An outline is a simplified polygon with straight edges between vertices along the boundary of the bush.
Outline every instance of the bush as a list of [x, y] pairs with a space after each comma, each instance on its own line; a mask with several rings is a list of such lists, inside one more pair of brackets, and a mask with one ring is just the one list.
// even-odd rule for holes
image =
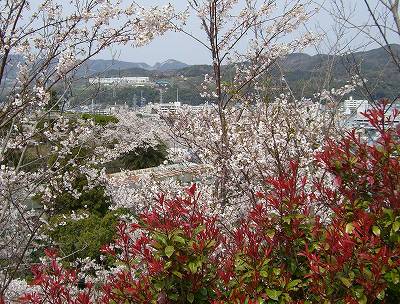
[[105, 190], [103, 186], [95, 186], [94, 188], [88, 189], [84, 188], [88, 185], [87, 177], [83, 175], [79, 175], [75, 180], [73, 184], [73, 189], [75, 189], [80, 193], [80, 197], [74, 197], [70, 192], [65, 192], [61, 194], [55, 198], [55, 212], [59, 214], [64, 213], [68, 214], [72, 211], [87, 210], [96, 215], [103, 216], [107, 213], [110, 205], [110, 198], [105, 194]]
[[82, 219], [76, 220], [60, 215], [52, 217], [50, 221], [51, 226], [56, 227], [47, 233], [56, 244], [59, 251], [63, 253], [63, 255], [67, 257], [66, 261], [72, 262], [79, 258], [89, 258], [99, 260], [101, 254], [100, 250], [104, 244], [108, 244], [113, 240], [118, 222], [118, 216], [113, 212], [108, 212], [103, 216], [93, 213], [89, 214], [86, 216], [78, 212], [76, 216], [82, 216]]
[[92, 120], [93, 120], [95, 124], [101, 125], [104, 126], [110, 123], [118, 123], [119, 120], [114, 116], [110, 115], [96, 114], [88, 114], [86, 113], [81, 115], [82, 119], [87, 120], [91, 119]]
[[127, 153], [121, 156], [117, 159], [106, 164], [105, 166], [108, 173], [113, 173], [121, 171], [121, 169], [130, 170], [135, 170], [154, 167], [161, 165], [165, 161], [167, 157], [167, 148], [164, 144], [160, 143], [154, 147], [139, 147], [134, 150]]
[[84, 188], [88, 185], [87, 177], [81, 175], [76, 178], [73, 184], [74, 189], [81, 193], [79, 197], [74, 197], [70, 192], [65, 192], [59, 195], [55, 199], [55, 205], [54, 214], [49, 217], [50, 228], [44, 231], [51, 239], [53, 243], [64, 255], [68, 257], [67, 261], [71, 262], [78, 258], [83, 258], [87, 257], [98, 260], [101, 254], [99, 249], [104, 245], [110, 243], [115, 235], [115, 229], [118, 222], [118, 215], [114, 212], [109, 212], [110, 199], [105, 193], [104, 187], [99, 186], [89, 189]]

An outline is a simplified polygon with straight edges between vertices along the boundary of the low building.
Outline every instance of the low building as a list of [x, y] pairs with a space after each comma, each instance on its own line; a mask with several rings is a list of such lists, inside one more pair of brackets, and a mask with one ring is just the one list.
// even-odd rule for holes
[[183, 104], [180, 102], [172, 102], [168, 103], [150, 103], [141, 109], [143, 113], [155, 114], [159, 114], [159, 115], [175, 113], [180, 109], [183, 108], [187, 109], [192, 112], [200, 112], [204, 110], [206, 108], [212, 106], [207, 103], [202, 105], [193, 106], [191, 105]]
[[95, 78], [89, 78], [89, 83], [94, 84], [112, 85], [119, 86], [149, 86], [151, 85], [150, 78], [148, 77], [112, 77], [102, 78], [99, 77]]
[[369, 104], [367, 100], [359, 100], [353, 99], [352, 95], [350, 98], [344, 101], [343, 105], [342, 110], [345, 115], [356, 115], [360, 113], [363, 113], [367, 111], [369, 107]]
[[164, 80], [163, 79], [155, 81], [155, 84], [161, 87], [166, 87], [171, 85], [169, 81], [168, 80]]
[[[341, 109], [343, 116], [343, 122], [346, 127], [366, 130], [373, 131], [375, 129], [370, 123], [367, 117], [363, 116], [365, 112], [373, 107], [367, 100], [357, 100], [350, 97], [349, 99], [345, 100]], [[384, 116], [388, 116], [392, 115], [392, 110], [398, 106], [397, 104], [389, 105]], [[400, 124], [400, 117], [396, 117], [393, 124]]]

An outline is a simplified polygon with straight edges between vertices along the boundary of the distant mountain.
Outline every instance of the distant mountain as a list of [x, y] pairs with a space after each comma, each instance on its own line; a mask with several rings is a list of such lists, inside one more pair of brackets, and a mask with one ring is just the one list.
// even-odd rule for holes
[[[386, 67], [393, 68], [392, 59], [387, 51], [383, 48], [379, 48], [366, 51], [358, 52], [342, 55], [333, 55], [319, 54], [313, 56], [301, 53], [290, 54], [280, 62], [283, 69], [289, 71], [314, 71], [323, 67], [327, 67], [328, 65], [337, 72], [345, 72], [344, 66], [349, 66], [356, 63], [366, 71], [376, 70], [381, 69]], [[392, 49], [399, 58], [400, 55], [400, 45], [391, 45]]]
[[169, 71], [182, 69], [189, 66], [189, 65], [179, 61], [173, 59], [169, 59], [161, 63], [156, 63], [153, 67], [152, 69], [154, 70], [161, 71]]
[[[114, 75], [118, 71], [124, 71], [131, 70], [131, 72], [140, 72], [140, 70], [160, 72], [172, 71], [188, 67], [188, 65], [182, 62], [172, 59], [170, 59], [160, 63], [156, 63], [153, 67], [145, 63], [137, 63], [129, 62], [114, 60], [106, 60], [99, 59], [95, 60], [91, 60], [80, 69], [84, 70], [91, 74], [96, 73], [104, 73], [109, 74], [108, 71], [113, 71]], [[143, 74], [148, 74], [147, 72]]]
[[[121, 75], [124, 76], [132, 76], [129, 74], [133, 74], [143, 76], [150, 76], [154, 73], [163, 72], [170, 72], [190, 66], [182, 62], [172, 59], [167, 60], [161, 63], [157, 63], [153, 66], [142, 62], [131, 62], [116, 60], [92, 59], [94, 60], [89, 60], [80, 66], [77, 71], [77, 75], [89, 75], [89, 76], [97, 74], [113, 76]], [[16, 77], [17, 65], [23, 60], [23, 56], [11, 55], [9, 62], [7, 65], [7, 78], [11, 79]]]
[[[310, 96], [314, 92], [329, 88], [341, 86], [353, 75], [360, 72], [363, 78], [368, 79], [368, 85], [374, 90], [370, 93], [377, 97], [390, 97], [397, 96], [400, 92], [400, 74], [390, 55], [384, 48], [370, 50], [341, 55], [328, 55], [324, 54], [312, 55], [300, 53], [293, 53], [278, 61], [269, 71], [269, 76], [273, 86], [281, 80], [283, 74], [293, 90], [304, 96]], [[212, 67], [208, 65], [191, 65], [172, 59], [157, 63], [153, 66], [142, 62], [130, 62], [115, 60], [90, 60], [79, 68], [78, 75], [98, 75], [102, 77], [123, 76], [147, 76], [156, 79], [166, 79], [184, 76], [191, 80], [194, 91], [205, 75], [212, 73]], [[15, 80], [15, 69], [21, 58], [13, 55], [7, 68], [7, 77]], [[228, 81], [234, 70], [232, 66], [224, 66]], [[400, 45], [390, 45], [391, 49], [400, 57]]]
[[[284, 74], [292, 89], [307, 96], [311, 96], [314, 92], [344, 85], [346, 81], [350, 80], [351, 76], [359, 74], [362, 78], [367, 79], [368, 92], [361, 88], [356, 91], [359, 97], [366, 97], [370, 95], [374, 98], [382, 98], [380, 97], [394, 98], [398, 96], [400, 92], [400, 74], [398, 68], [393, 59], [386, 49], [381, 48], [341, 55], [327, 55], [321, 54], [312, 56], [304, 54], [291, 54], [279, 62], [279, 74]], [[395, 53], [397, 58], [400, 58], [400, 45], [390, 45], [391, 49]]]
[[88, 74], [97, 73], [106, 71], [111, 70], [123, 70], [135, 68], [138, 68], [146, 70], [150, 70], [151, 66], [145, 63], [135, 63], [116, 60], [109, 60], [98, 59], [94, 60], [90, 60], [79, 69], [84, 70], [88, 72]]
[[[153, 67], [145, 63], [135, 63], [116, 60], [109, 60], [97, 59], [95, 60], [89, 60], [80, 66], [77, 70], [77, 74], [81, 76], [85, 76], [86, 75], [90, 76], [101, 73], [104, 74], [111, 74], [108, 72], [112, 71], [111, 75], [117, 75], [121, 71], [125, 71], [129, 69], [137, 69], [139, 73], [143, 70], [149, 71], [153, 69]], [[10, 79], [15, 79], [17, 71], [17, 65], [24, 60], [22, 56], [18, 55], [11, 55], [6, 66], [6, 77]], [[53, 64], [54, 68], [57, 63], [54, 59]]]
[[22, 56], [18, 55], [11, 55], [8, 57], [8, 61], [5, 67], [5, 71], [4, 73], [6, 81], [7, 79], [11, 79], [14, 80], [17, 76], [17, 67], [20, 62], [22, 62], [23, 58]]

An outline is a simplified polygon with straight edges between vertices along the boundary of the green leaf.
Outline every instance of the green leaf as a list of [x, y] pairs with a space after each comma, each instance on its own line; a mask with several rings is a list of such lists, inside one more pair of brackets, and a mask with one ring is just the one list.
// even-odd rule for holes
[[182, 237], [177, 235], [173, 237], [172, 240], [179, 243], [184, 244], [185, 244], [185, 239]]
[[392, 229], [395, 233], [396, 232], [400, 229], [400, 222], [397, 221], [393, 223]]
[[166, 255], [168, 258], [171, 257], [175, 250], [173, 246], [167, 246], [164, 251]]
[[283, 216], [283, 221], [288, 224], [290, 224], [292, 219], [291, 216], [285, 216], [284, 218]]
[[172, 300], [177, 301], [179, 297], [179, 294], [168, 294], [168, 298]]
[[190, 262], [188, 265], [189, 269], [192, 273], [196, 273], [197, 271], [197, 264], [194, 262]]
[[253, 277], [254, 273], [254, 271], [250, 269], [251, 270], [246, 271], [242, 276], [242, 279], [245, 279]]
[[165, 245], [167, 244], [167, 240], [165, 236], [161, 234], [155, 234], [154, 238], [161, 243]]
[[301, 280], [297, 279], [298, 280], [294, 280], [292, 281], [286, 286], [287, 290], [291, 290], [295, 287], [300, 283], [301, 283]]
[[346, 233], [351, 234], [353, 232], [354, 228], [353, 223], [349, 223], [347, 224], [345, 229]]
[[205, 226], [203, 225], [201, 225], [197, 227], [194, 229], [194, 234], [196, 235], [203, 231], [205, 228]]
[[268, 272], [263, 270], [264, 271], [260, 271], [261, 278], [262, 277], [267, 278], [268, 276]]
[[377, 226], [373, 226], [372, 229], [373, 233], [377, 236], [381, 236], [380, 235], [381, 232], [379, 227]]
[[268, 229], [267, 232], [267, 236], [272, 239], [273, 238], [275, 234], [275, 230], [271, 229]]
[[368, 279], [372, 279], [373, 275], [370, 269], [369, 269], [365, 267], [362, 272], [365, 274]]
[[204, 287], [200, 289], [200, 294], [203, 296], [207, 296], [208, 292], [206, 288], [205, 289]]
[[348, 288], [351, 287], [352, 283], [351, 282], [349, 279], [341, 276], [340, 278], [339, 276], [339, 278], [344, 285]]
[[177, 271], [173, 271], [172, 273], [178, 277], [182, 279], [183, 276], [182, 273], [181, 273]]
[[187, 298], [187, 299], [189, 303], [193, 303], [194, 299], [194, 295], [192, 293], [188, 293]]
[[392, 270], [390, 274], [391, 280], [392, 283], [396, 285], [400, 282], [400, 277], [398, 272], [396, 271], [398, 270]]
[[215, 246], [216, 242], [215, 240], [211, 240], [207, 243], [206, 248], [213, 248], [211, 247]]
[[260, 296], [258, 299], [258, 304], [265, 304], [264, 298], [263, 300]]
[[361, 304], [366, 304], [367, 302], [367, 298], [364, 294], [359, 298], [358, 303]]
[[382, 290], [377, 296], [377, 297], [379, 300], [383, 300], [385, 297], [385, 290]]
[[383, 207], [383, 212], [389, 216], [390, 220], [393, 220], [394, 218], [393, 211], [392, 209], [384, 208]]
[[266, 293], [270, 299], [277, 301], [279, 300], [279, 297], [282, 293], [282, 291], [268, 289], [267, 288]]
[[356, 286], [352, 288], [352, 289], [354, 293], [357, 298], [361, 298], [363, 295], [364, 290], [363, 287], [359, 286]]
[[196, 262], [196, 267], [199, 268], [197, 269], [202, 268], [203, 263], [203, 259], [198, 259]]
[[239, 256], [237, 256], [235, 260], [235, 267], [237, 271], [244, 271], [246, 269], [246, 265], [244, 260]]
[[156, 289], [156, 290], [161, 291], [163, 289], [164, 285], [164, 281], [159, 281], [155, 283], [154, 286]]

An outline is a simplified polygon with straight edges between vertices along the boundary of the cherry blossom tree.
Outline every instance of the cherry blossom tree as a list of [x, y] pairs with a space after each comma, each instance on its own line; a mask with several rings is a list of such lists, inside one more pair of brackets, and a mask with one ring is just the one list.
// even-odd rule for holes
[[[89, 179], [93, 178], [93, 159], [83, 154], [84, 147], [93, 142], [99, 131], [90, 121], [85, 121], [59, 111], [66, 99], [68, 89], [77, 77], [82, 77], [77, 70], [103, 50], [115, 44], [129, 44], [135, 47], [140, 47], [171, 28], [171, 20], [183, 20], [184, 16], [176, 13], [171, 5], [163, 7], [142, 8], [134, 4], [125, 5], [120, 1], [103, 0], [79, 1], [61, 1], [45, 0], [40, 3], [23, 0], [11, 1], [6, 0], [0, 3], [0, 87], [1, 91], [0, 108], [0, 262], [0, 299], [11, 282], [29, 266], [29, 256], [41, 237], [39, 231], [46, 221], [43, 215], [52, 212], [52, 202], [56, 195], [62, 191], [70, 191], [77, 195], [71, 187], [72, 180], [79, 174], [85, 173]], [[118, 143], [114, 150], [129, 149], [122, 143]], [[55, 99], [51, 93], [56, 87], [61, 93]], [[137, 140], [131, 146], [143, 144], [142, 140]], [[111, 155], [101, 155], [107, 159]]]
[[315, 13], [314, 7], [308, 1], [289, 1], [283, 6], [274, 1], [188, 1], [190, 8], [199, 19], [206, 38], [194, 36], [183, 28], [178, 29], [196, 40], [209, 51], [213, 69], [212, 75], [205, 75], [202, 95], [211, 102], [201, 113], [192, 113], [184, 108], [181, 112], [166, 119], [171, 129], [173, 138], [181, 145], [187, 148], [198, 161], [212, 168], [207, 174], [213, 175], [212, 192], [216, 204], [229, 213], [244, 210], [256, 202], [255, 193], [265, 187], [264, 179], [271, 175], [281, 174], [287, 170], [289, 161], [295, 159], [299, 162], [300, 167], [310, 175], [317, 174], [311, 160], [313, 153], [317, 152], [326, 136], [337, 134], [339, 126], [336, 121], [337, 113], [333, 111], [327, 111], [321, 105], [321, 101], [326, 100], [337, 106], [342, 97], [360, 83], [358, 79], [349, 79], [349, 83], [340, 89], [320, 92], [313, 97], [307, 99], [294, 96], [283, 75], [271, 85], [270, 79], [277, 76], [271, 72], [279, 60], [294, 52], [303, 50], [307, 47], [319, 41], [321, 37], [306, 30], [303, 26]]
[[[289, 161], [295, 159], [299, 164], [301, 173], [310, 176], [317, 174], [324, 175], [322, 171], [314, 167], [312, 157], [321, 147], [325, 137], [338, 134], [341, 126], [337, 122], [337, 109], [342, 98], [362, 83], [357, 77], [349, 78], [349, 82], [340, 88], [320, 92], [307, 99], [294, 96], [283, 77], [273, 82], [281, 84], [272, 86], [269, 80], [277, 75], [271, 73], [278, 61], [293, 52], [302, 50], [320, 40], [319, 36], [306, 31], [301, 27], [315, 14], [310, 2], [290, 1], [283, 7], [275, 1], [189, 1], [189, 12], [197, 16], [204, 31], [204, 37], [196, 37], [183, 26], [174, 25], [175, 29], [184, 33], [208, 50], [212, 61], [213, 75], [205, 75], [201, 95], [209, 100], [209, 105], [199, 112], [184, 106], [177, 113], [163, 117], [175, 145], [187, 151], [186, 155], [170, 151], [171, 161], [180, 161], [185, 158], [200, 163], [205, 170], [195, 176], [207, 202], [213, 201], [215, 213], [224, 214], [233, 222], [245, 212], [256, 200], [255, 193], [266, 188], [264, 181], [268, 176], [284, 173], [288, 168]], [[183, 185], [175, 180], [159, 180], [153, 175], [141, 175], [139, 179], [127, 173], [112, 179], [110, 190], [117, 197], [114, 206], [138, 210], [149, 208], [153, 191], [171, 194], [178, 194]], [[333, 110], [323, 107], [320, 103], [329, 103]], [[307, 190], [312, 191], [311, 184]]]

